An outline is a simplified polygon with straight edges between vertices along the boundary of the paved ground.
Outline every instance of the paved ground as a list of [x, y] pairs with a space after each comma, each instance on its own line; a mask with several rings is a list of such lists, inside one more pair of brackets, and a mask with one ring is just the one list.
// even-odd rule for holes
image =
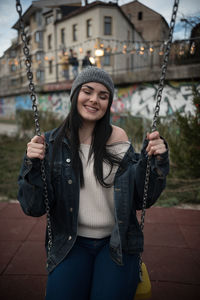
[[[200, 299], [200, 210], [169, 208], [155, 208], [148, 209], [146, 214], [145, 235], [145, 250], [143, 258], [148, 268], [152, 285], [152, 300], [195, 300]], [[33, 218], [25, 216], [21, 210], [19, 204], [2, 202], [0, 205], [0, 300], [43, 300], [44, 298], [46, 280], [44, 243], [45, 221], [45, 217], [39, 218]]]

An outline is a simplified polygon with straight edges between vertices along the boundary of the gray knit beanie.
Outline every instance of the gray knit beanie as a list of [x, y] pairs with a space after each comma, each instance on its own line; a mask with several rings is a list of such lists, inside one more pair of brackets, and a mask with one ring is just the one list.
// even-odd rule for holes
[[108, 73], [101, 69], [93, 66], [90, 66], [86, 68], [77, 76], [72, 85], [70, 96], [71, 101], [72, 99], [72, 97], [76, 89], [83, 84], [89, 82], [97, 82], [103, 84], [109, 90], [111, 95], [111, 99], [113, 99], [114, 91], [114, 85], [112, 79]]

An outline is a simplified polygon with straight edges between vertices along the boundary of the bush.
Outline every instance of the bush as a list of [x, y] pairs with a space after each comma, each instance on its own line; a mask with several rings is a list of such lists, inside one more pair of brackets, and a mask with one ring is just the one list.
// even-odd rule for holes
[[[25, 135], [31, 136], [34, 134], [35, 130], [35, 124], [33, 111], [27, 110], [18, 110], [16, 113], [16, 118], [19, 130], [21, 132], [21, 136], [27, 136]], [[54, 113], [50, 111], [45, 111], [47, 112], [40, 112], [39, 117], [39, 121], [41, 133], [52, 129], [59, 126], [62, 123], [63, 119], [58, 119], [58, 116]]]
[[195, 115], [188, 114], [184, 115], [178, 111], [171, 120], [163, 120], [160, 125], [160, 133], [165, 137], [169, 144], [170, 153], [171, 169], [166, 190], [161, 196], [160, 200], [165, 202], [167, 198], [174, 197], [176, 198], [178, 202], [193, 203], [200, 203], [200, 129], [200, 96], [197, 90], [194, 88], [194, 95], [193, 102], [195, 109]]

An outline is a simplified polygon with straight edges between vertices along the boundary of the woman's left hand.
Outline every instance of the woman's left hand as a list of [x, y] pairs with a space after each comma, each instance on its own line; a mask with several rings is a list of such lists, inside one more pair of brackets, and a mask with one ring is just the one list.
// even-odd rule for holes
[[162, 154], [163, 153], [167, 151], [167, 149], [163, 139], [161, 139], [158, 131], [155, 131], [151, 133], [147, 133], [147, 138], [149, 141], [148, 145], [146, 149], [147, 152], [149, 156]]

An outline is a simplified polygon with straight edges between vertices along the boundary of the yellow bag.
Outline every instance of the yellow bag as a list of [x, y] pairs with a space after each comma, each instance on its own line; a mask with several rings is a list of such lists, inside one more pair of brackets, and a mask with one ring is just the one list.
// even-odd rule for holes
[[143, 281], [139, 282], [134, 299], [135, 300], [149, 299], [151, 296], [151, 284], [148, 273], [146, 266], [142, 261], [142, 280]]

